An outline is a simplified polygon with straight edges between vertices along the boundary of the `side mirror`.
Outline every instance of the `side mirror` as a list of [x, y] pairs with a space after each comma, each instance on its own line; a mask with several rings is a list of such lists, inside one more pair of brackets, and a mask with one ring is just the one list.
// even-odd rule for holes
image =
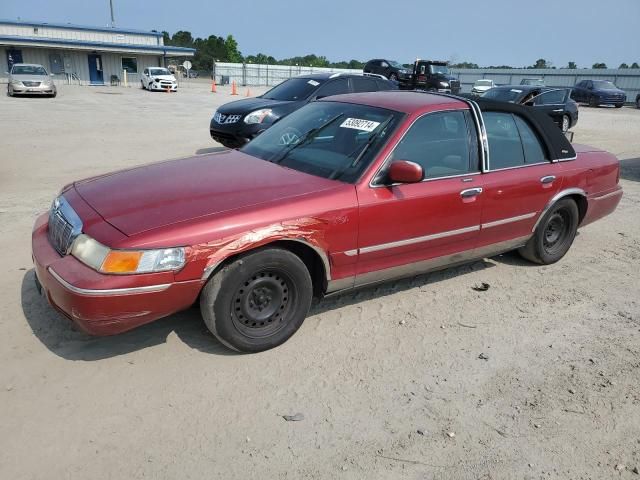
[[414, 162], [403, 160], [395, 160], [391, 162], [388, 172], [388, 178], [391, 183], [414, 183], [421, 182], [424, 176], [424, 172], [421, 166]]

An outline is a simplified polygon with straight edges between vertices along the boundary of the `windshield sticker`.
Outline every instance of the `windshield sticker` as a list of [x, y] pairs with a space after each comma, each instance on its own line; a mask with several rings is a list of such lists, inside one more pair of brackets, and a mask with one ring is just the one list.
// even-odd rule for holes
[[314, 86], [314, 87], [319, 85], [319, 82], [318, 82], [314, 80], [309, 80], [307, 83], [313, 86]]
[[522, 90], [515, 89], [511, 89], [510, 91], [516, 93], [522, 93]]
[[362, 119], [352, 118], [347, 118], [339, 127], [354, 129], [363, 131], [367, 132], [371, 132], [377, 128], [381, 124], [378, 122]]

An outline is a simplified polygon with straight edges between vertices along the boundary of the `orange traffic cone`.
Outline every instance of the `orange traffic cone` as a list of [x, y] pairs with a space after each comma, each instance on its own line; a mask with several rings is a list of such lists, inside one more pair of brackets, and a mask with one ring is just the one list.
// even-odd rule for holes
[[217, 93], [217, 91], [215, 79], [212, 81], [211, 88], [211, 92], [213, 93]]
[[237, 88], [237, 86], [235, 80], [232, 83], [232, 90], [231, 95], [238, 95]]
[[246, 96], [247, 97], [251, 97], [251, 93], [250, 89], [247, 89]]

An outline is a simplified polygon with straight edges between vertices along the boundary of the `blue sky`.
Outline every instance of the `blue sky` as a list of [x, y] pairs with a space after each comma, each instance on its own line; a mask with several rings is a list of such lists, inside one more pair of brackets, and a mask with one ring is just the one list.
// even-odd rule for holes
[[[560, 67], [573, 60], [582, 68], [603, 61], [611, 68], [623, 63], [640, 62], [640, 0], [529, 0], [525, 2], [502, 0], [462, 0], [430, 2], [426, 0], [325, 0], [321, 1], [287, 0], [256, 1], [246, 0], [156, 0], [149, 2], [134, 0], [114, 0], [117, 27], [176, 31], [181, 29], [190, 31], [196, 36], [234, 34], [244, 55], [262, 53], [282, 58], [313, 53], [335, 60], [365, 59], [383, 57], [410, 63], [415, 57], [475, 62], [481, 65], [507, 64], [514, 66], [532, 65], [540, 56]], [[0, 0], [0, 18], [72, 23], [104, 26], [109, 23], [109, 0]]]

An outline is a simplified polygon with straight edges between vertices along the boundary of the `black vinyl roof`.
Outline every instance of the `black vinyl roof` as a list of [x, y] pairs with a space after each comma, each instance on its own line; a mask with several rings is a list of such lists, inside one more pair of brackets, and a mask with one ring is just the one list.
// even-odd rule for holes
[[481, 98], [477, 99], [472, 99], [461, 97], [464, 101], [473, 101], [477, 103], [481, 111], [486, 112], [497, 112], [514, 113], [524, 118], [538, 133], [542, 141], [546, 144], [548, 152], [553, 160], [565, 160], [575, 158], [576, 154], [571, 144], [561, 130], [547, 113], [536, 108], [522, 105], [495, 101]]

